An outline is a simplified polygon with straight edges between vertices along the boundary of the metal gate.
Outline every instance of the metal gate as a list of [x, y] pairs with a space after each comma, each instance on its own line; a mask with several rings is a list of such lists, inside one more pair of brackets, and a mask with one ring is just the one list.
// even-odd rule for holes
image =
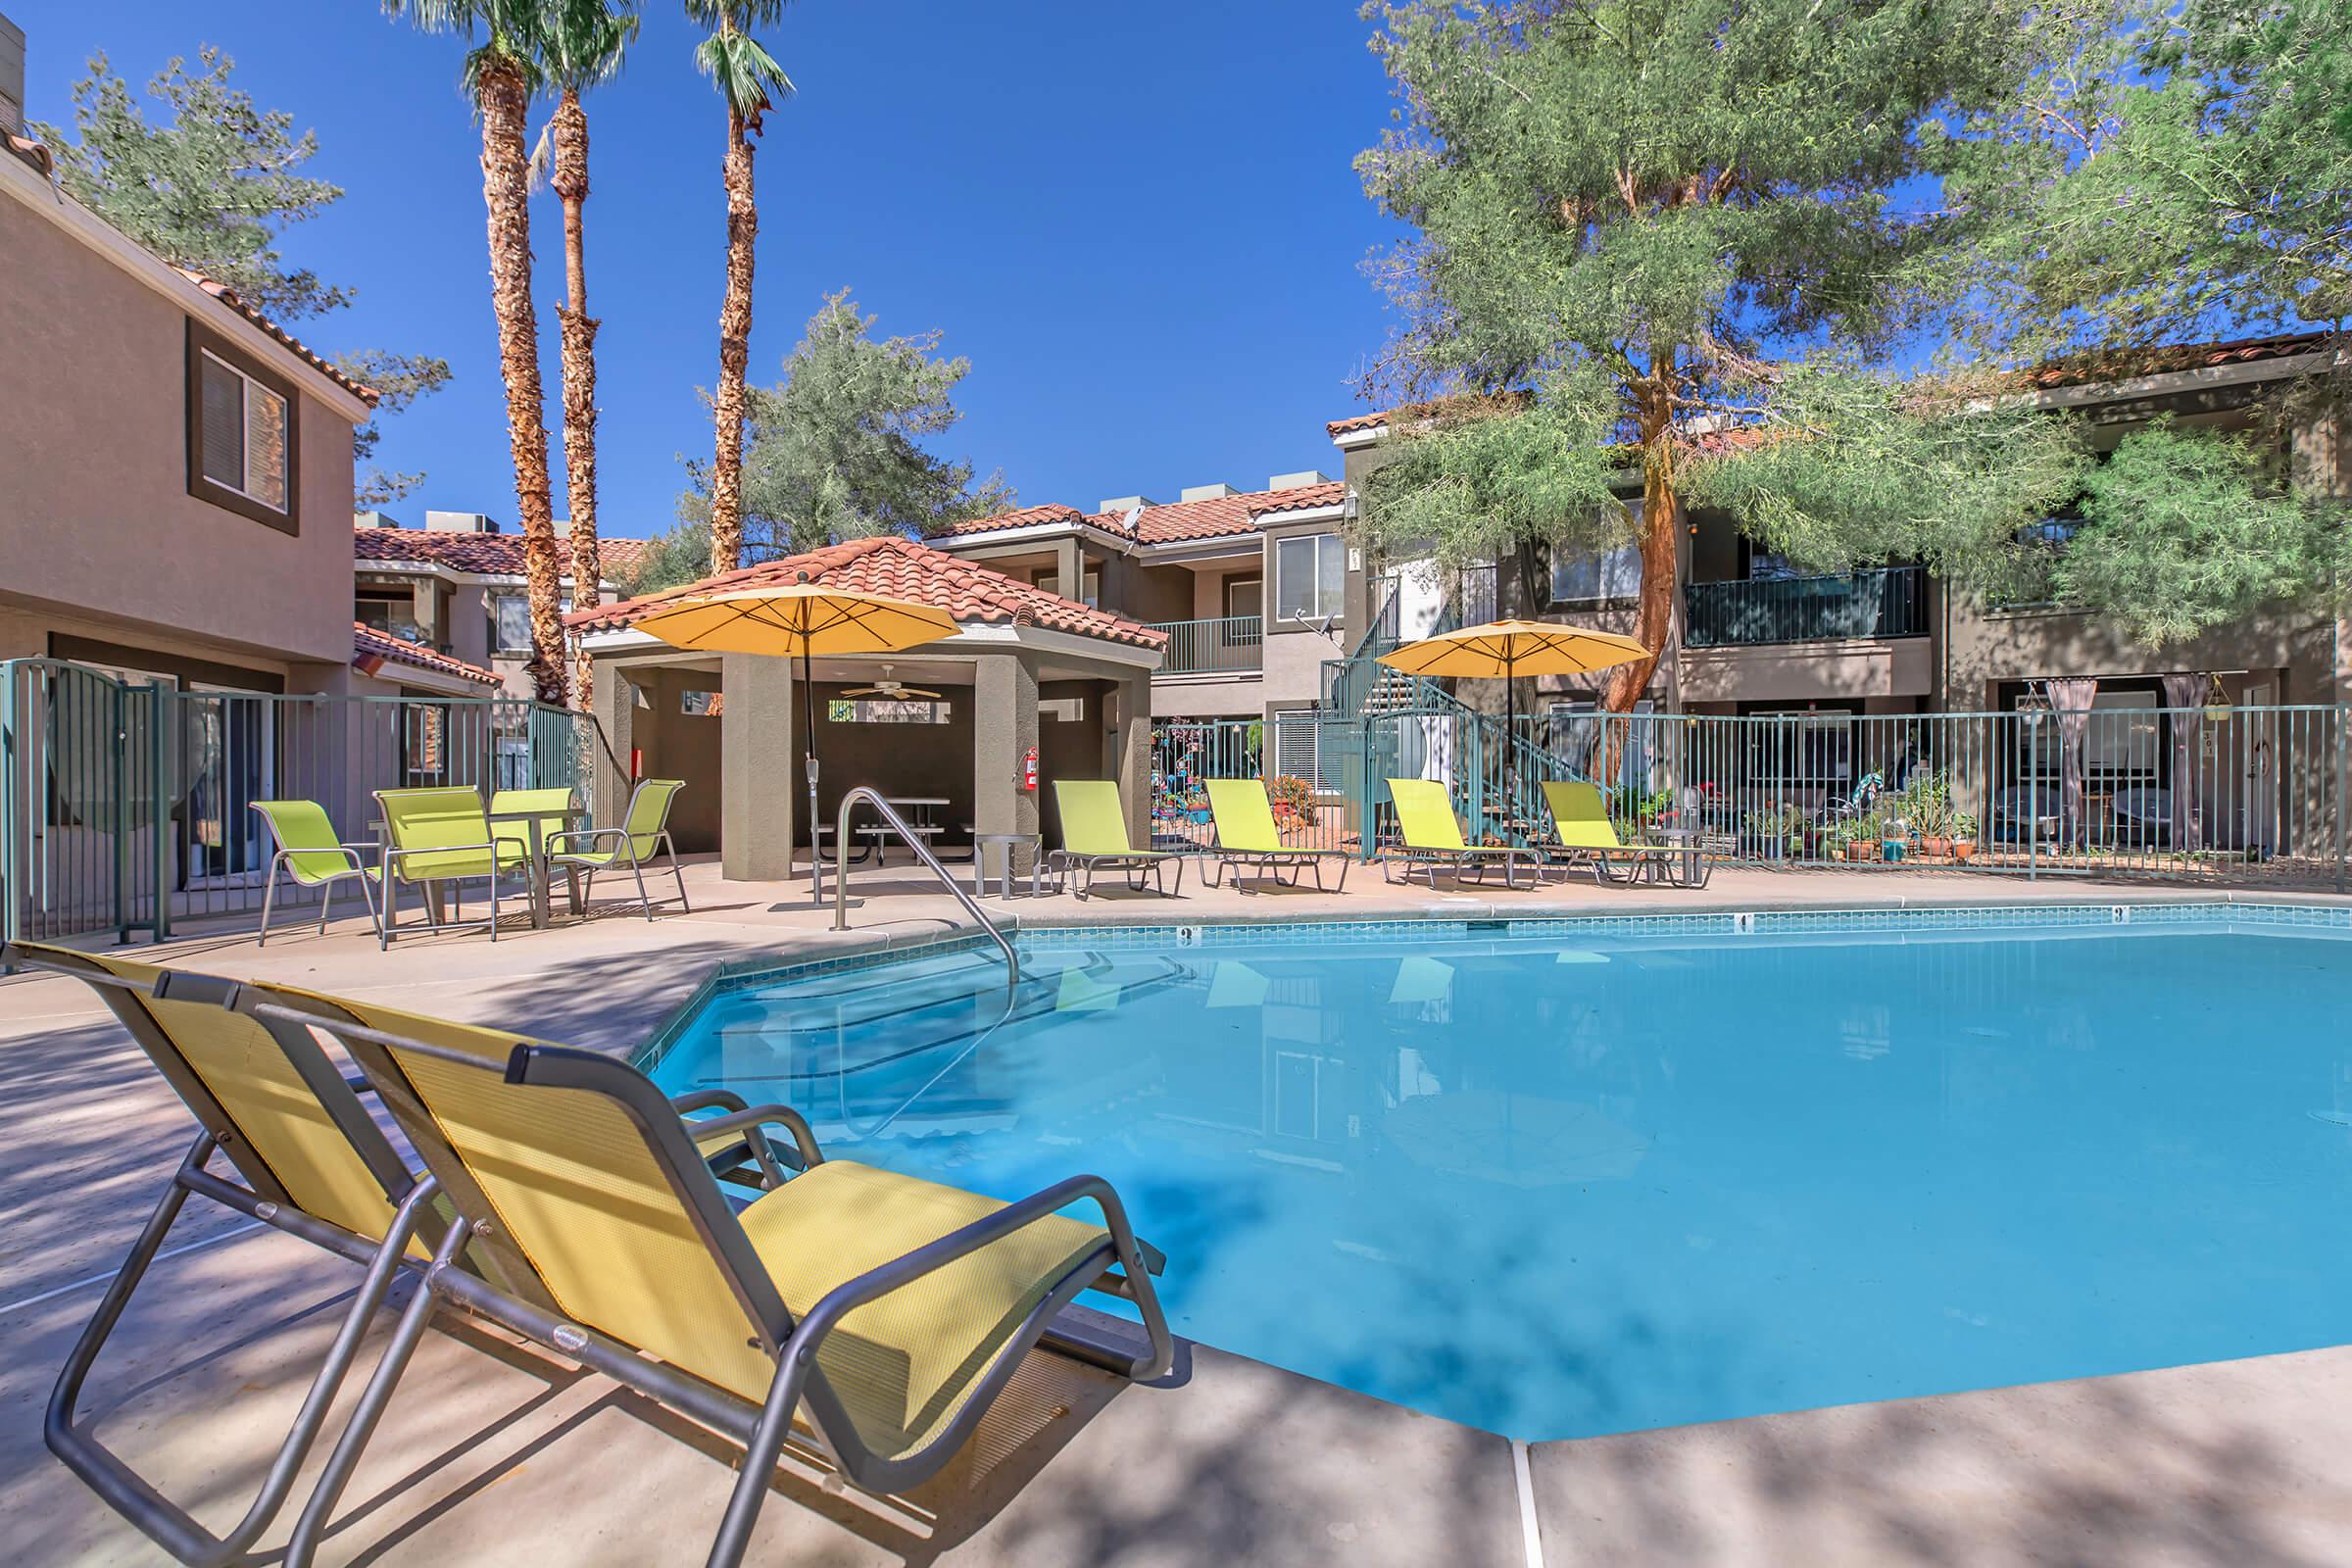
[[606, 754], [592, 716], [519, 699], [291, 695], [183, 689], [169, 681], [123, 681], [83, 665], [49, 660], [0, 661], [0, 936], [44, 939], [112, 930], [120, 941], [141, 932], [161, 940], [175, 921], [258, 911], [272, 846], [253, 802], [287, 798], [318, 801], [346, 842], [371, 840], [377, 789], [442, 784], [482, 789], [569, 786], [587, 794]]

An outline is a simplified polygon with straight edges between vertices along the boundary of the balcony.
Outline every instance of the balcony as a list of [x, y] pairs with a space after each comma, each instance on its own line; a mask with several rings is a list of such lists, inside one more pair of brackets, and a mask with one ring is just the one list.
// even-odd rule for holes
[[1690, 583], [1686, 587], [1686, 646], [1692, 648], [1732, 648], [1824, 641], [1923, 637], [1929, 632], [1925, 571], [1915, 565], [1861, 570], [1840, 575]]
[[1195, 675], [1255, 675], [1262, 669], [1263, 623], [1260, 616], [1237, 616], [1157, 623], [1151, 628], [1167, 634], [1168, 640], [1157, 674], [1164, 676]]

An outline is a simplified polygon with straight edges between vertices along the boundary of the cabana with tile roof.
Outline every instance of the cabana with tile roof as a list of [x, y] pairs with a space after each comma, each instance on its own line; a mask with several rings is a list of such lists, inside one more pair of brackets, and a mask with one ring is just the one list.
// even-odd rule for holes
[[[948, 609], [959, 626], [956, 635], [906, 653], [814, 661], [823, 821], [833, 822], [840, 796], [857, 785], [948, 803], [932, 810], [943, 846], [962, 846], [970, 833], [1045, 833], [1049, 847], [1058, 841], [1048, 783], [1054, 776], [1117, 778], [1138, 835], [1148, 832], [1152, 674], [1165, 638], [1149, 628], [903, 537], [885, 536], [838, 544], [565, 617], [597, 663], [597, 710], [616, 757], [632, 759], [639, 776], [683, 777], [681, 848], [717, 849], [730, 880], [784, 880], [808, 838], [798, 663], [781, 658], [683, 652], [632, 628], [637, 619], [683, 597], [798, 582], [900, 598]], [[940, 695], [901, 702], [847, 696], [888, 680]], [[618, 812], [622, 780], [600, 779], [599, 819]], [[1026, 760], [1036, 749], [1038, 788], [1027, 788]]]

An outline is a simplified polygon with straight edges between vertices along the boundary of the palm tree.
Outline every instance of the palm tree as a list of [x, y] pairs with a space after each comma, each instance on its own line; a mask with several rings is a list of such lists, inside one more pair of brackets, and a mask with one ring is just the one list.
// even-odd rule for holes
[[[533, 176], [547, 176], [563, 207], [567, 302], [559, 307], [569, 540], [575, 609], [594, 604], [601, 579], [601, 552], [596, 513], [596, 424], [594, 343], [600, 322], [588, 316], [584, 264], [583, 211], [588, 192], [588, 125], [580, 93], [616, 75], [640, 22], [627, 0], [616, 6], [606, 0], [546, 0], [539, 58], [544, 85], [558, 94], [558, 104], [530, 163]], [[573, 662], [571, 703], [586, 711], [593, 702], [592, 661], [583, 650]]]
[[794, 90], [781, 67], [751, 34], [751, 28], [779, 21], [786, 0], [685, 0], [688, 19], [712, 30], [697, 49], [697, 64], [712, 79], [726, 106], [727, 141], [723, 170], [728, 215], [727, 281], [720, 315], [720, 375], [713, 399], [716, 449], [710, 483], [710, 524], [713, 571], [733, 570], [742, 563], [742, 457], [746, 408], [745, 380], [751, 328], [755, 239], [758, 225], [754, 187], [753, 140], [773, 102]]
[[494, 316], [497, 320], [519, 520], [523, 531], [525, 575], [533, 650], [529, 669], [540, 701], [564, 703], [565, 679], [558, 550], [553, 527], [547, 436], [543, 419], [536, 318], [532, 295], [524, 136], [528, 105], [539, 80], [538, 56], [545, 21], [543, 0], [382, 0], [387, 16], [409, 16], [420, 29], [481, 39], [466, 56], [463, 79], [476, 106], [482, 140], [481, 156]]

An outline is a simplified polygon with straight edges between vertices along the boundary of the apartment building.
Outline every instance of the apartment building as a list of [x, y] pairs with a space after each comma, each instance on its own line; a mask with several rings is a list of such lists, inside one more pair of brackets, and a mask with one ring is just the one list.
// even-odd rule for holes
[[1347, 573], [1361, 566], [1341, 536], [1347, 487], [1316, 470], [1274, 475], [1261, 490], [1244, 492], [1224, 482], [1185, 488], [1173, 503], [1133, 495], [1102, 500], [1090, 514], [1065, 505], [1036, 506], [956, 525], [930, 537], [931, 545], [1040, 588], [1144, 623], [1169, 639], [1151, 687], [1154, 719], [1269, 719], [1312, 710], [1320, 699], [1324, 662], [1343, 657], [1350, 646]]
[[[488, 694], [526, 698], [535, 695], [527, 668], [531, 648], [521, 534], [505, 532], [499, 520], [477, 513], [426, 511], [422, 528], [410, 528], [386, 513], [373, 510], [353, 514], [354, 620], [381, 644], [398, 645], [378, 675], [411, 684], [445, 672], [450, 662], [479, 672]], [[605, 578], [580, 608], [620, 598], [619, 585], [647, 541], [612, 537], [599, 541]], [[568, 613], [577, 597], [567, 544], [563, 553], [562, 606]]]
[[[2057, 603], [1991, 604], [1947, 588], [1919, 566], [1897, 563], [1837, 576], [1808, 575], [1741, 534], [1728, 515], [1701, 509], [1688, 515], [1680, 542], [1683, 584], [1672, 644], [1645, 697], [1655, 710], [1706, 714], [1800, 713], [1848, 715], [2014, 710], [2057, 679], [2094, 679], [2096, 708], [2162, 708], [2164, 677], [2196, 677], [2201, 692], [2241, 704], [2333, 703], [2352, 693], [2333, 617], [2280, 609], [2160, 651], [2140, 647], [2098, 617]], [[2100, 452], [2161, 416], [2187, 430], [2243, 431], [2254, 426], [2253, 405], [2327, 368], [2329, 355], [2319, 336], [2296, 335], [2165, 348], [2118, 373], [2058, 365], [2027, 377], [2034, 401], [2084, 416]], [[1421, 634], [1448, 613], [1465, 621], [1507, 612], [1631, 631], [1639, 564], [1631, 551], [1504, 564], [1444, 582], [1410, 564], [1375, 563], [1351, 608], [1358, 616], [1388, 612], [1403, 638]], [[1404, 416], [1383, 412], [1335, 419], [1328, 427], [1350, 491], [1389, 457]], [[2284, 436], [2299, 471], [2317, 482], [2352, 490], [2352, 454], [2341, 432], [2324, 418], [2301, 422]], [[1566, 712], [1592, 704], [1597, 681], [1545, 678], [1539, 700]], [[2082, 519], [2069, 510], [2044, 520], [2035, 532], [2059, 550]], [[1463, 682], [1465, 701], [1499, 708], [1498, 696]]]

